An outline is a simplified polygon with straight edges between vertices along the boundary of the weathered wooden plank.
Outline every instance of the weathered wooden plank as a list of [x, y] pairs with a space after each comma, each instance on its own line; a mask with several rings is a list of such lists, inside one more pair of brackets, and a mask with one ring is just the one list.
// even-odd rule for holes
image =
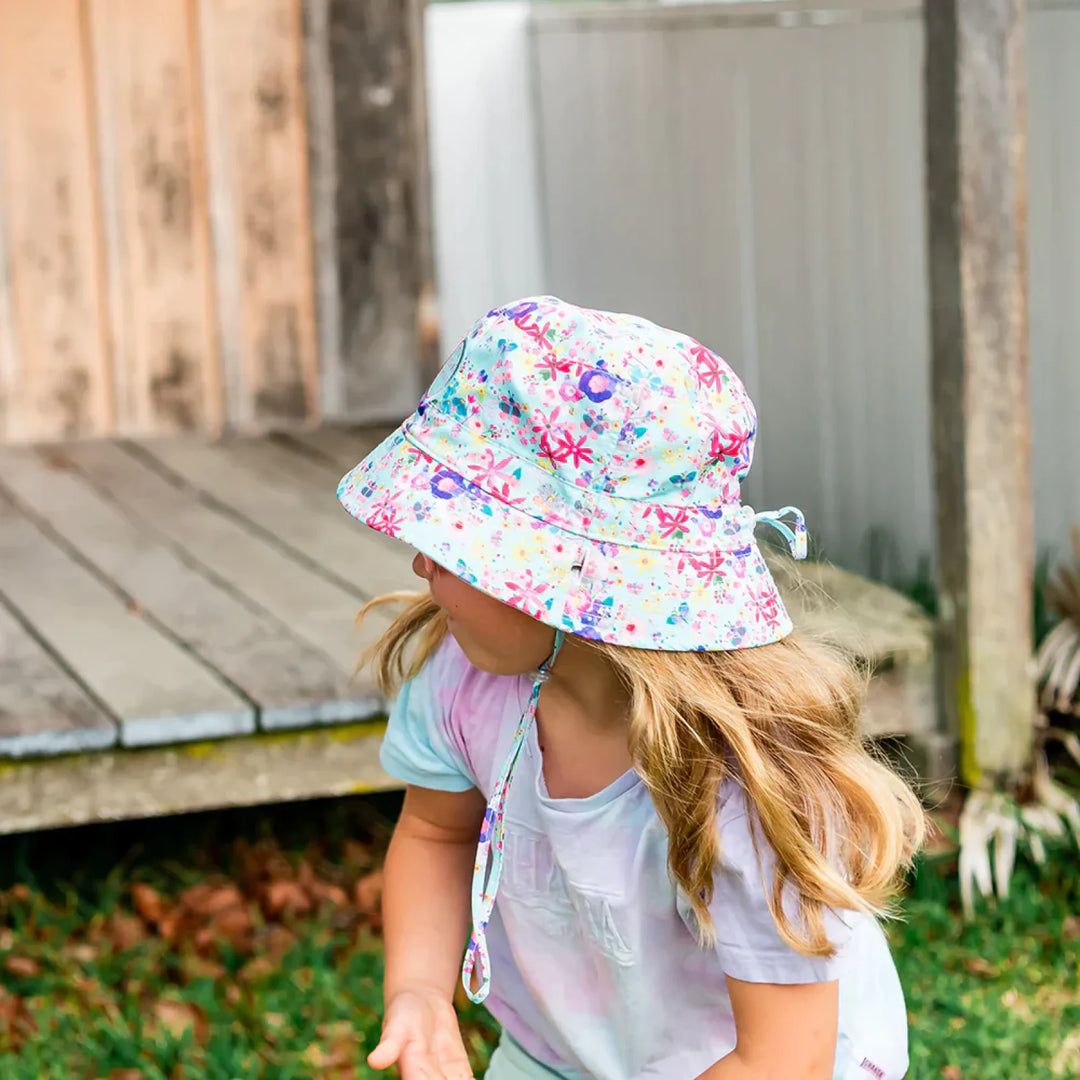
[[17, 758], [101, 750], [116, 744], [118, 736], [117, 725], [107, 713], [70, 675], [4, 605], [0, 597], [0, 757]]
[[373, 427], [338, 427], [325, 424], [311, 431], [289, 433], [287, 439], [303, 450], [343, 473], [356, 465], [396, 428], [387, 426]]
[[216, 431], [222, 426], [222, 395], [216, 343], [209, 233], [201, 144], [194, 0], [93, 0], [89, 3], [102, 186], [118, 431], [125, 434], [151, 434], [193, 429]]
[[263, 440], [237, 440], [213, 444], [194, 440], [144, 440], [134, 444], [146, 455], [223, 507], [227, 508], [308, 562], [319, 571], [370, 596], [416, 586], [408, 548], [380, 536], [351, 520], [336, 501], [334, 469], [322, 467]]
[[3, 164], [3, 197], [0, 202], [6, 259], [7, 299], [10, 310], [9, 346], [15, 352], [0, 367], [0, 438], [7, 440], [46, 439], [105, 433], [112, 428], [111, 382], [105, 343], [104, 309], [94, 141], [87, 108], [88, 77], [82, 6], [77, 0], [44, 0], [32, 3], [4, 0], [0, 4], [0, 160]]
[[[373, 612], [362, 639], [353, 631], [354, 618], [365, 596], [359, 589], [348, 589], [327, 579], [262, 536], [201, 500], [195, 489], [170, 483], [157, 471], [116, 444], [96, 441], [69, 446], [62, 452], [101, 490], [144, 528], [153, 530], [165, 542], [175, 545], [187, 560], [193, 561], [233, 589], [240, 592], [290, 628], [295, 635], [326, 654], [344, 675], [352, 675], [364, 644], [387, 624], [387, 617]], [[350, 693], [355, 700], [375, 694], [368, 680], [360, 679]]]
[[939, 648], [942, 710], [949, 731], [960, 738], [962, 778], [969, 783], [1015, 781], [1031, 754], [1035, 701], [1031, 663], [1031, 608], [1034, 559], [1028, 371], [1028, 329], [1024, 0], [926, 0], [926, 131], [932, 347], [932, 388], [939, 582]]
[[252, 735], [246, 738], [135, 750], [115, 751], [0, 766], [0, 834], [106, 820], [154, 816], [215, 808], [364, 793], [401, 787], [379, 766], [378, 755], [384, 724], [374, 722], [310, 731]]
[[131, 745], [249, 733], [255, 728], [254, 708], [187, 652], [164, 636], [138, 610], [29, 522], [6, 497], [0, 497], [0, 591], [82, 682], [119, 720], [121, 743]]
[[312, 421], [320, 415], [302, 63], [301, 0], [216, 0], [198, 5], [210, 195], [228, 420], [244, 429], [278, 423]]
[[327, 416], [373, 420], [399, 419], [412, 409], [420, 389], [420, 298], [426, 268], [427, 182], [423, 166], [424, 108], [421, 24], [424, 4], [416, 0], [387, 3], [350, 3], [337, 0], [304, 0], [308, 82], [311, 87], [308, 115], [315, 246], [320, 270], [319, 313], [323, 363], [322, 403]]
[[372, 715], [381, 705], [369, 690], [356, 700], [346, 675], [324, 655], [296, 638], [287, 627], [179, 558], [177, 552], [131, 519], [73, 470], [51, 467], [39, 452], [0, 447], [0, 475], [6, 488], [16, 496], [28, 514], [47, 523], [73, 550], [128, 595], [147, 616], [259, 706], [259, 718], [267, 729], [351, 720]]

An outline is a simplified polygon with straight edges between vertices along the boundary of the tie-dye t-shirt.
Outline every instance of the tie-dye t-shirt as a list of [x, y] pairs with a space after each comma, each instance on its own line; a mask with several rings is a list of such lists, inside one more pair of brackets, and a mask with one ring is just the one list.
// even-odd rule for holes
[[[907, 1068], [907, 1026], [903, 995], [884, 935], [875, 920], [849, 911], [832, 917], [830, 935], [840, 950], [833, 960], [804, 957], [782, 942], [769, 911], [751, 832], [751, 815], [739, 786], [725, 783], [717, 805], [721, 855], [711, 909], [717, 932], [716, 947], [702, 948], [694, 937], [692, 914], [667, 872], [667, 836], [644, 784], [632, 770], [591, 798], [554, 800], [546, 793], [537, 741], [533, 730], [517, 763], [506, 806], [504, 867], [495, 912], [488, 929], [492, 977], [488, 1007], [510, 1035], [537, 1061], [567, 1077], [587, 1076], [601, 1080], [692, 1080], [735, 1047], [735, 1028], [725, 976], [745, 981], [789, 984], [839, 980], [840, 1016], [834, 1080], [899, 1080]], [[487, 798], [529, 696], [531, 678], [491, 675], [473, 667], [450, 637], [396, 698], [382, 752], [383, 768], [405, 783], [446, 791], [480, 790]], [[769, 851], [758, 833], [765, 881], [772, 879]]]

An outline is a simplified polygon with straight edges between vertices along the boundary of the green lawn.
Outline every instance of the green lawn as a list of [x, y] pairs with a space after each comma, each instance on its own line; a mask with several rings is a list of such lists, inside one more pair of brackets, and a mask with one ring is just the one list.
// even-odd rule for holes
[[[379, 1028], [381, 963], [377, 920], [378, 864], [394, 802], [349, 801], [80, 830], [0, 842], [0, 866], [5, 867], [0, 914], [0, 1080], [215, 1080], [317, 1078], [336, 1080], [370, 1075], [361, 1062]], [[1022, 866], [1012, 899], [966, 926], [957, 913], [955, 887], [943, 865], [924, 866], [905, 902], [905, 921], [892, 926], [891, 937], [910, 1005], [913, 1080], [1008, 1080], [1080, 1076], [1080, 918], [1080, 872], [1074, 852], [1061, 852], [1043, 872]], [[467, 1042], [480, 1070], [495, 1032], [479, 1009], [465, 1013]]]

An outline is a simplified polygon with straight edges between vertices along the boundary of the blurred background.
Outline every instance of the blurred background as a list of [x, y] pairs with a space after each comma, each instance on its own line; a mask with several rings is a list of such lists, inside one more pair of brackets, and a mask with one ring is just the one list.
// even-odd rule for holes
[[[379, 864], [399, 796], [376, 762], [384, 704], [356, 661], [352, 616], [366, 599], [412, 581], [404, 554], [348, 522], [333, 501], [336, 479], [408, 412], [449, 351], [489, 307], [538, 292], [683, 328], [725, 357], [745, 380], [761, 417], [759, 449], [744, 497], [757, 507], [800, 505], [813, 532], [814, 564], [776, 572], [802, 627], [828, 634], [874, 673], [865, 731], [921, 784], [941, 826], [891, 931], [912, 1009], [912, 1078], [1080, 1077], [1078, 921], [1080, 570], [1068, 568], [1070, 524], [1080, 517], [1080, 0], [738, 0], [704, 3], [549, 0], [0, 0], [0, 847], [0, 1078], [360, 1077], [380, 1019]], [[471, 1054], [482, 1070], [494, 1031], [478, 1010], [463, 1010]]]

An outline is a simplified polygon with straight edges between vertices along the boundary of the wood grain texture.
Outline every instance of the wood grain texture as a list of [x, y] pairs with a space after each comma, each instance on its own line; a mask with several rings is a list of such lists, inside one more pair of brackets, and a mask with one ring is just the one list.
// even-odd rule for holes
[[1030, 666], [1034, 559], [1028, 371], [1028, 323], [1025, 76], [1023, 50], [1026, 3], [1022, 0], [929, 0], [926, 4], [926, 127], [932, 344], [933, 415], [939, 580], [939, 647], [942, 711], [950, 731], [960, 736], [962, 778], [969, 784], [1015, 778], [1028, 761], [1032, 745], [1035, 697]]
[[369, 597], [388, 592], [417, 588], [408, 548], [359, 525], [338, 505], [335, 493], [337, 477], [333, 468], [319, 466], [265, 440], [234, 440], [213, 444], [194, 440], [164, 439], [138, 441], [137, 447], [164, 468], [289, 551], [320, 573]]
[[102, 750], [115, 744], [118, 737], [118, 726], [106, 712], [4, 605], [0, 597], [0, 757], [18, 758]]
[[385, 426], [373, 427], [347, 427], [331, 425], [324, 425], [314, 430], [289, 434], [288, 439], [315, 458], [344, 473], [356, 465], [394, 431], [394, 427]]
[[[102, 491], [128, 514], [214, 577], [243, 595], [290, 628], [293, 634], [329, 657], [343, 676], [352, 676], [363, 647], [388, 625], [387, 616], [373, 612], [361, 638], [354, 630], [354, 618], [366, 595], [332, 582], [267, 539], [201, 499], [195, 489], [170, 483], [157, 471], [116, 444], [96, 441], [65, 448], [65, 455]], [[355, 700], [367, 700], [376, 694], [370, 678], [358, 677], [348, 693]]]
[[255, 709], [184, 649], [162, 635], [137, 608], [51, 540], [21, 514], [7, 497], [0, 496], [0, 592], [69, 668], [119, 720], [121, 743], [127, 746], [249, 733], [255, 729]]
[[113, 414], [105, 326], [95, 142], [89, 114], [89, 81], [83, 6], [76, 0], [1, 0], [0, 5], [0, 155], [3, 183], [0, 211], [6, 266], [6, 301], [9, 314], [8, 345], [0, 359], [0, 439], [7, 441], [62, 438], [104, 433], [111, 429]]
[[341, 728], [254, 735], [247, 738], [160, 748], [114, 751], [24, 763], [0, 770], [0, 834], [98, 821], [171, 814], [215, 808], [354, 794], [401, 787], [378, 764], [384, 724], [370, 722]]
[[189, 430], [218, 431], [222, 424], [222, 394], [217, 350], [202, 142], [193, 0], [91, 0], [89, 5], [106, 242], [118, 433], [150, 434]]
[[283, 422], [312, 423], [319, 416], [318, 367], [309, 207], [300, 0], [207, 0], [199, 5], [199, 29], [212, 223], [228, 421], [244, 430]]
[[0, 449], [0, 471], [4, 485], [34, 517], [43, 521], [77, 554], [124, 592], [155, 624], [258, 706], [261, 725], [270, 728], [352, 720], [372, 715], [380, 707], [370, 691], [358, 702], [350, 693], [349, 678], [323, 654], [296, 638], [286, 625], [182, 559], [154, 533], [132, 520], [52, 451], [46, 458], [33, 450]]
[[420, 390], [420, 297], [424, 278], [427, 204], [421, 143], [424, 136], [421, 38], [422, 4], [414, 0], [305, 0], [305, 49], [310, 62], [308, 80], [313, 89], [309, 110], [312, 191], [320, 200], [313, 207], [316, 249], [320, 266], [319, 317], [323, 343], [323, 403], [326, 416], [364, 420], [400, 419], [412, 409]]

